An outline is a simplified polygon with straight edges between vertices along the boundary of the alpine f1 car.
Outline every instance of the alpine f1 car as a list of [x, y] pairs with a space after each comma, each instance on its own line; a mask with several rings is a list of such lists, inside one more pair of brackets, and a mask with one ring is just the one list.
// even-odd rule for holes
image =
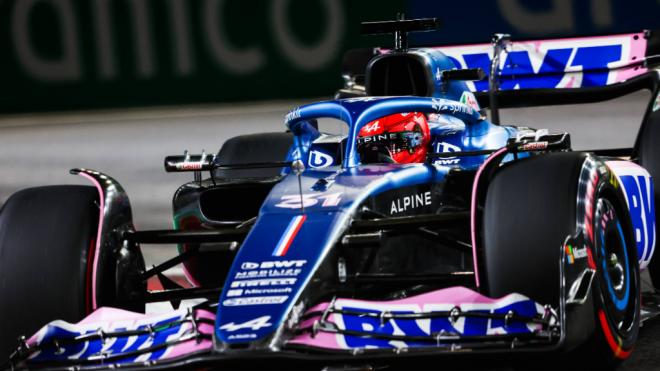
[[[217, 154], [171, 156], [165, 159], [166, 171], [193, 171], [195, 180], [181, 186], [173, 197], [174, 229], [142, 231], [133, 227], [129, 199], [121, 185], [108, 175], [89, 169], [73, 169], [72, 173], [88, 179], [93, 186], [50, 186], [22, 190], [7, 200], [0, 213], [0, 350], [6, 368], [90, 369], [194, 366], [202, 368], [239, 361], [240, 367], [259, 362], [296, 361], [312, 369], [386, 365], [403, 360], [463, 355], [561, 352], [575, 357], [596, 355], [590, 362], [604, 369], [631, 355], [641, 322], [657, 312], [641, 294], [640, 270], [648, 268], [655, 285], [660, 288], [660, 261], [652, 256], [656, 242], [655, 181], [660, 174], [660, 69], [653, 68], [659, 43], [651, 32], [588, 38], [512, 42], [498, 34], [491, 44], [444, 47], [407, 48], [407, 32], [435, 28], [436, 20], [403, 20], [364, 24], [365, 33], [395, 33], [395, 48], [370, 50], [368, 64], [349, 57], [345, 71], [346, 85], [333, 100], [296, 107], [285, 116], [286, 132], [238, 136], [227, 140]], [[636, 142], [631, 148], [572, 151], [568, 134], [500, 124], [496, 108], [602, 101], [645, 88], [653, 93]], [[179, 255], [146, 269], [141, 251], [150, 244], [178, 244]], [[319, 132], [318, 119], [338, 119], [346, 125], [342, 136]], [[171, 301], [174, 310], [156, 315], [144, 314], [145, 303]], [[181, 263], [190, 285], [177, 284], [163, 272]], [[147, 290], [147, 280], [158, 279], [163, 290]], [[204, 299], [192, 307], [178, 308], [181, 300]]]

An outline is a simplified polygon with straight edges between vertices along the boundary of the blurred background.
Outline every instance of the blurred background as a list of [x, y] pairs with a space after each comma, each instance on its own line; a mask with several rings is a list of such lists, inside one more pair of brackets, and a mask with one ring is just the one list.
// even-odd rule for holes
[[[412, 36], [411, 45], [434, 45], [487, 42], [494, 32], [510, 33], [514, 40], [537, 38], [621, 33], [660, 28], [660, 0], [495, 0], [489, 1], [351, 0], [0, 0], [0, 204], [18, 189], [45, 184], [85, 183], [68, 174], [71, 167], [86, 167], [109, 173], [125, 186], [132, 200], [137, 228], [170, 228], [170, 198], [179, 185], [191, 179], [191, 174], [165, 174], [162, 165], [163, 157], [185, 151], [215, 153], [228, 137], [245, 133], [283, 130], [282, 117], [291, 107], [313, 100], [330, 98], [342, 84], [340, 71], [343, 52], [356, 47], [391, 46], [391, 37], [360, 37], [359, 22], [392, 19], [401, 11], [409, 18], [438, 17], [444, 27], [439, 31]], [[503, 122], [571, 131], [576, 148], [631, 146], [649, 96], [640, 93], [601, 105], [551, 107], [503, 111]], [[145, 252], [149, 262], [160, 260], [164, 247]]]

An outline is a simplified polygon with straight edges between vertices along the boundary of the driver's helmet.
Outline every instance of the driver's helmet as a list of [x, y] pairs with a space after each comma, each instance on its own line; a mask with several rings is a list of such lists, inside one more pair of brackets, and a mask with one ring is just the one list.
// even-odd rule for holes
[[389, 115], [368, 123], [359, 131], [357, 142], [357, 149], [363, 163], [396, 163], [403, 164], [425, 162], [430, 138], [430, 132], [426, 117], [423, 113], [415, 112], [409, 113], [400, 113]]

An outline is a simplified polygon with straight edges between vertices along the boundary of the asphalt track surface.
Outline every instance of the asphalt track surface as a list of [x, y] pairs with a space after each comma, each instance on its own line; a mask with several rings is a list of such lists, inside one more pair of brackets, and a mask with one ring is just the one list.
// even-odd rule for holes
[[[163, 160], [166, 155], [182, 154], [185, 149], [198, 154], [203, 148], [208, 153], [216, 152], [225, 140], [239, 134], [284, 130], [283, 117], [289, 109], [304, 102], [289, 101], [245, 104], [130, 109], [88, 112], [6, 116], [0, 116], [0, 205], [15, 191], [28, 187], [57, 184], [87, 184], [84, 179], [67, 174], [70, 168], [77, 167], [91, 168], [109, 174], [123, 185], [131, 199], [136, 227], [140, 229], [156, 229], [171, 228], [171, 198], [178, 186], [192, 179], [192, 173], [168, 174], [163, 171]], [[632, 146], [649, 97], [648, 93], [637, 93], [604, 103], [575, 106], [540, 107], [511, 110], [502, 110], [502, 123], [571, 132], [574, 149], [610, 148]], [[620, 370], [660, 370], [660, 341], [655, 340], [660, 334], [660, 320], [644, 325], [636, 350]], [[148, 264], [155, 264], [176, 253], [173, 246], [149, 246], [144, 252]], [[489, 362], [470, 365], [468, 369], [493, 369], [493, 363]], [[495, 369], [510, 369], [508, 362], [501, 366], [495, 365]], [[460, 365], [452, 365], [450, 369], [466, 369]]]

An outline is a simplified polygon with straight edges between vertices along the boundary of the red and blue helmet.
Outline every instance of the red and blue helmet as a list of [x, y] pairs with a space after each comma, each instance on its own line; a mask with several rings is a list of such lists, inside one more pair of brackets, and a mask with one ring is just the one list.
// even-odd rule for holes
[[414, 112], [389, 115], [370, 122], [361, 129], [358, 135], [357, 149], [363, 163], [396, 163], [403, 164], [424, 162], [427, 155], [430, 138], [430, 132], [427, 120], [423, 113]]

